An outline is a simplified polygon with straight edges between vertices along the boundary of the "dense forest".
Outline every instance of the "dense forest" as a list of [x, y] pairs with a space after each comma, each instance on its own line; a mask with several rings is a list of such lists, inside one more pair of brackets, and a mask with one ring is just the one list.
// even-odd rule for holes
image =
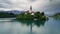
[[58, 16], [59, 15], [60, 17], [60, 13], [58, 13], [53, 16]]
[[52, 16], [55, 17], [53, 18], [60, 19], [60, 13], [58, 13]]
[[48, 19], [44, 14], [44, 12], [40, 13], [41, 12], [35, 12], [33, 16], [32, 13], [26, 12], [28, 13], [23, 13], [16, 16], [16, 19], [21, 20], [35, 20], [33, 19], [40, 20], [44, 20]]
[[16, 15], [12, 13], [4, 12], [0, 12], [0, 18], [5, 18], [16, 17]]

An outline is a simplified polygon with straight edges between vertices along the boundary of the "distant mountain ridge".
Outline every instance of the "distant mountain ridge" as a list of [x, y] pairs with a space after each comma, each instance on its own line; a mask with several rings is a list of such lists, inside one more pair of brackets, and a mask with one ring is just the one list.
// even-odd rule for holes
[[16, 14], [20, 14], [24, 12], [24, 11], [15, 10], [11, 10], [9, 11], [0, 11], [0, 12], [4, 12]]

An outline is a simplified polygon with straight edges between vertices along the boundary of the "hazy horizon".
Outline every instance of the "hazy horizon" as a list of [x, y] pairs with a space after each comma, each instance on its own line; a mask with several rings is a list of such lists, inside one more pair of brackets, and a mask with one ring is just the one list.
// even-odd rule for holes
[[38, 11], [42, 12], [43, 11], [47, 14], [52, 14], [60, 12], [60, 0], [0, 0], [0, 10], [8, 11], [11, 10], [17, 10], [24, 11], [29, 10], [30, 6], [31, 5], [33, 9], [33, 11]]

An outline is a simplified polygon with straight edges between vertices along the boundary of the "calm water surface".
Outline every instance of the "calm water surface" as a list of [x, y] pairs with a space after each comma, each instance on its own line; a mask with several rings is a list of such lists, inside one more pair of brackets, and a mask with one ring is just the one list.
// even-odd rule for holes
[[25, 20], [21, 21], [23, 20], [19, 21], [13, 20], [15, 18], [0, 18], [0, 34], [60, 34], [60, 20], [55, 19], [53, 18], [49, 18], [49, 20], [47, 21], [35, 21], [29, 20]]

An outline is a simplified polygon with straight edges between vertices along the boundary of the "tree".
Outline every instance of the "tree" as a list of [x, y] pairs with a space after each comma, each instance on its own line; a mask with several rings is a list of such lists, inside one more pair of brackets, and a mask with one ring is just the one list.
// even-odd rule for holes
[[40, 14], [44, 16], [44, 12], [43, 12]]
[[41, 16], [40, 17], [40, 12], [36, 12], [35, 14], [35, 18], [39, 19]]

